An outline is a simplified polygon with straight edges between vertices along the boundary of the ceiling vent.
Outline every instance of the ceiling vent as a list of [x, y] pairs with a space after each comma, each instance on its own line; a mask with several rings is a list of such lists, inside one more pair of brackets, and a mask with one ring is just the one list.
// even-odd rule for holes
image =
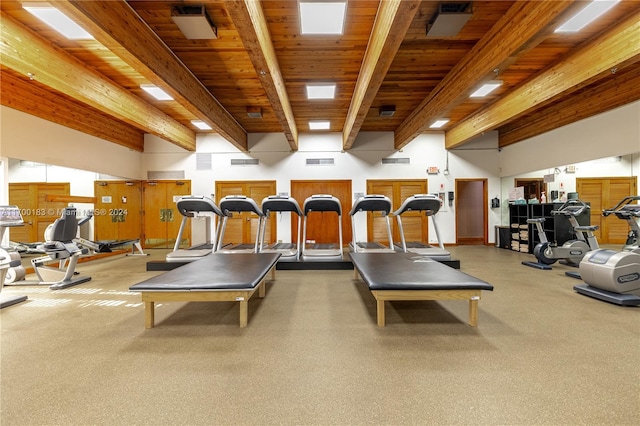
[[171, 10], [172, 19], [176, 24], [187, 39], [193, 39], [197, 40], [208, 39], [217, 39], [217, 28], [207, 13], [204, 4], [198, 5], [174, 5]]
[[262, 118], [262, 111], [260, 107], [247, 107], [247, 113], [248, 117], [253, 118]]
[[382, 117], [390, 117], [394, 115], [396, 110], [395, 105], [384, 105], [379, 108], [379, 116]]
[[449, 37], [456, 36], [462, 29], [472, 15], [472, 2], [444, 2], [439, 5], [438, 10], [427, 25], [427, 37]]

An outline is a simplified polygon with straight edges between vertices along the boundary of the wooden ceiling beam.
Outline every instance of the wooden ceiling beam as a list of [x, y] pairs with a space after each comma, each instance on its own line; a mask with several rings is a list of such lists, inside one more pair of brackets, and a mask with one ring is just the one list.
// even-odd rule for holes
[[98, 41], [128, 64], [152, 83], [162, 88], [196, 117], [204, 121], [216, 132], [242, 151], [247, 151], [247, 133], [234, 118], [215, 98], [206, 88], [124, 0], [103, 2], [70, 0], [72, 1], [56, 1], [56, 6], [71, 17], [94, 36]]
[[159, 110], [121, 87], [57, 47], [41, 38], [0, 10], [0, 51], [3, 66], [37, 81], [42, 84], [96, 109], [119, 119], [148, 133], [154, 134], [188, 150], [195, 150], [195, 133]]
[[265, 16], [259, 1], [251, 0], [226, 0], [225, 6], [242, 40], [243, 45], [249, 54], [251, 61], [265, 91], [272, 108], [280, 124], [292, 151], [298, 151], [298, 132], [293, 112], [272, 41]]
[[640, 100], [640, 62], [634, 65], [630, 70], [618, 70], [612, 76], [608, 70], [609, 77], [602, 83], [586, 89], [571, 97], [524, 116], [499, 129], [499, 147], [501, 148], [595, 115], [599, 114], [635, 101]]
[[547, 27], [558, 19], [561, 14], [573, 4], [572, 0], [547, 2], [516, 1], [497, 22], [456, 65], [423, 101], [396, 130], [394, 146], [399, 150], [428, 128], [436, 119], [444, 117], [451, 109], [464, 101], [478, 84], [492, 75], [494, 69], [513, 60], [513, 56], [533, 47], [532, 40], [541, 41], [540, 33], [548, 31]]
[[411, 24], [421, 2], [420, 0], [387, 0], [380, 3], [374, 24], [361, 67], [344, 125], [343, 136], [343, 149], [347, 150], [351, 148], [356, 138], [383, 81]]
[[445, 145], [447, 149], [453, 149], [485, 131], [493, 130], [535, 109], [549, 100], [561, 94], [567, 95], [587, 83], [593, 83], [594, 79], [601, 78], [611, 69], [624, 66], [637, 61], [640, 56], [640, 12], [636, 12], [603, 34], [593, 39], [584, 46], [545, 71], [508, 93], [499, 100], [458, 124], [445, 133]]
[[87, 106], [73, 101], [42, 86], [38, 82], [16, 76], [11, 71], [1, 70], [0, 75], [0, 104], [44, 119], [120, 145], [139, 152], [143, 152], [144, 144], [144, 132], [132, 126]]

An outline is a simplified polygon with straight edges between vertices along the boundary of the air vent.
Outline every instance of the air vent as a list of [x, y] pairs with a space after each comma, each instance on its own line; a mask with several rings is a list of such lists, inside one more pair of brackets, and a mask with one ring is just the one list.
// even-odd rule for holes
[[178, 170], [174, 171], [147, 171], [147, 180], [168, 180], [181, 179], [185, 179], [185, 174], [184, 170]]
[[231, 166], [240, 166], [255, 165], [259, 165], [259, 159], [231, 159], [230, 162]]
[[208, 15], [203, 4], [196, 5], [177, 5], [172, 7], [172, 19], [176, 24], [187, 39], [217, 39], [217, 28]]
[[382, 163], [383, 165], [392, 164], [410, 164], [410, 158], [384, 158], [382, 159]]
[[334, 158], [310, 158], [306, 159], [306, 165], [313, 166], [315, 166], [334, 165]]
[[212, 154], [210, 153], [200, 153], [196, 154], [196, 170], [212, 170]]
[[456, 36], [462, 29], [472, 15], [472, 2], [444, 2], [439, 5], [439, 9], [427, 25], [427, 37], [449, 37]]
[[379, 116], [382, 117], [390, 117], [394, 115], [396, 110], [395, 105], [384, 105], [379, 108]]
[[262, 111], [260, 107], [247, 107], [247, 113], [248, 117], [253, 118], [262, 118]]

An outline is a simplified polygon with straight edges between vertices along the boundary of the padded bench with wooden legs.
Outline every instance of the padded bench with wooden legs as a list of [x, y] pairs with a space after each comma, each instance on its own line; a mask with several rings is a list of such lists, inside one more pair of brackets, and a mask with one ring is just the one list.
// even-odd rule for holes
[[265, 282], [267, 274], [271, 271], [273, 278], [277, 261], [281, 254], [277, 253], [242, 253], [234, 254], [212, 253], [199, 260], [189, 263], [134, 285], [128, 289], [133, 292], [140, 292], [145, 306], [145, 328], [154, 328], [155, 302], [199, 302], [222, 301], [237, 301], [240, 305], [240, 327], [246, 327], [248, 320], [248, 301], [256, 291], [261, 298], [265, 296]]
[[469, 300], [469, 325], [476, 327], [478, 323], [478, 303], [480, 299], [482, 290], [493, 291], [492, 285], [427, 257], [410, 253], [355, 253], [350, 253], [357, 279], [358, 274], [368, 286], [377, 303], [377, 324], [381, 327], [385, 327], [385, 301], [422, 300]]

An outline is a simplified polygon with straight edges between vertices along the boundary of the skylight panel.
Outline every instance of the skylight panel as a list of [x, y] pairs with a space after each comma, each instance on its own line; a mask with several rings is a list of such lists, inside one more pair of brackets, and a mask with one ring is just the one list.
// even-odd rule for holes
[[149, 84], [141, 84], [140, 87], [142, 89], [158, 100], [163, 101], [173, 100], [173, 98], [163, 90], [155, 85]]
[[440, 119], [438, 120], [437, 120], [432, 124], [430, 126], [431, 129], [437, 129], [441, 128], [451, 120], [447, 119]]
[[492, 92], [503, 84], [503, 82], [498, 80], [493, 80], [484, 84], [470, 95], [471, 98], [478, 98], [486, 96]]
[[191, 120], [191, 123], [199, 129], [202, 130], [212, 130], [212, 128], [205, 122], [201, 120]]
[[335, 99], [336, 83], [328, 83], [326, 84], [309, 84], [306, 86], [307, 94], [307, 99]]
[[59, 10], [48, 3], [23, 3], [23, 8], [56, 31], [71, 40], [91, 40], [95, 38], [80, 26]]
[[312, 130], [329, 130], [330, 128], [330, 121], [326, 120], [312, 120], [314, 121], [309, 121], [309, 129]]
[[321, 1], [299, 1], [299, 8], [301, 27], [301, 34], [306, 35], [339, 35], [343, 34], [346, 11], [346, 1], [339, 2]]
[[586, 6], [567, 21], [555, 30], [555, 32], [577, 32], [605, 13], [617, 4], [620, 0], [594, 0]]

